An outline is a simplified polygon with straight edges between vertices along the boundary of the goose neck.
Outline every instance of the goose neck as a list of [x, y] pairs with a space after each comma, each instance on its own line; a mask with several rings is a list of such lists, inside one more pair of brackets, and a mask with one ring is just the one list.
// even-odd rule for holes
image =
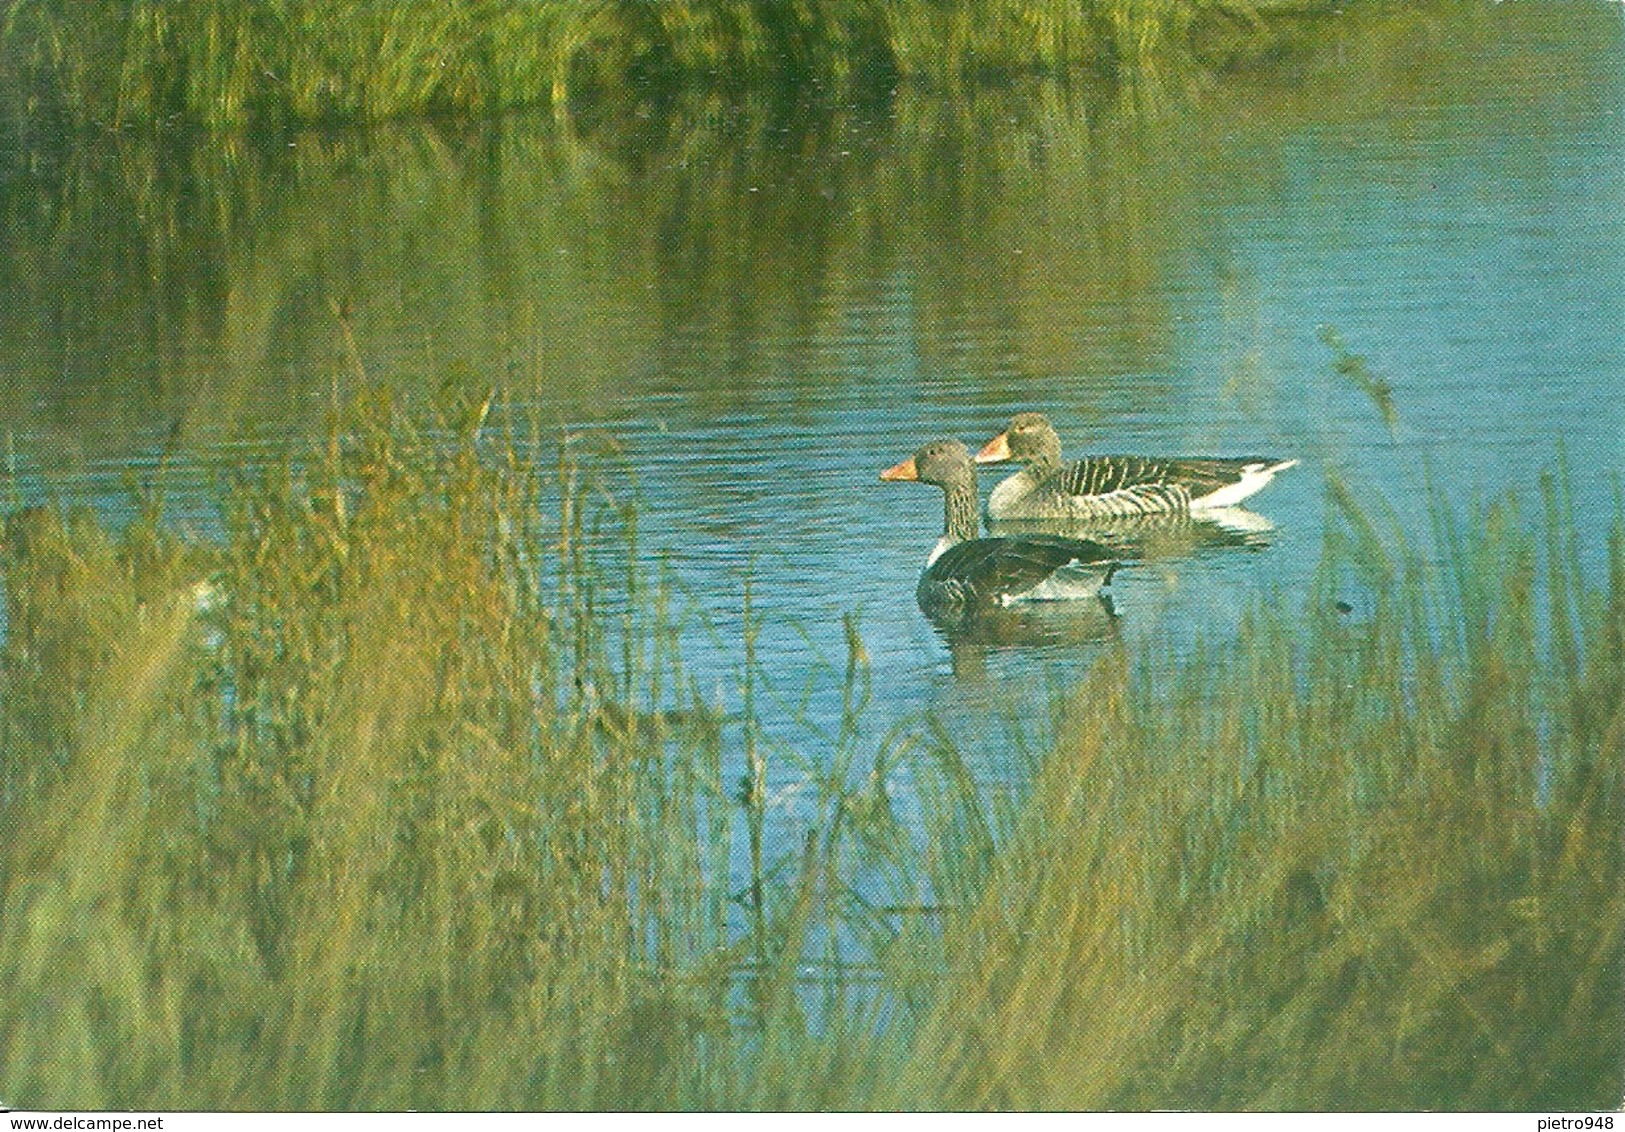
[[1027, 467], [1038, 473], [1042, 473], [1057, 467], [1061, 464], [1061, 448], [1059, 438], [1053, 431], [1048, 431], [1037, 439], [1036, 446], [1025, 461]]
[[950, 544], [975, 539], [979, 532], [978, 503], [974, 473], [968, 471], [944, 484], [945, 508], [944, 540]]

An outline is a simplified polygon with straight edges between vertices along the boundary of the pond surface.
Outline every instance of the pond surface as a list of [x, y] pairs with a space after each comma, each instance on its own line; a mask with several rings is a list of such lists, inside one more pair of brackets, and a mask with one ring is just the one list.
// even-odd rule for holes
[[[0, 162], [0, 402], [21, 484], [117, 509], [126, 472], [148, 477], [166, 444], [179, 444], [166, 483], [175, 516], [206, 528], [212, 469], [285, 453], [318, 432], [333, 398], [374, 380], [423, 397], [448, 377], [489, 385], [548, 429], [600, 427], [637, 478], [643, 546], [668, 553], [692, 607], [691, 664], [703, 686], [737, 709], [743, 579], [768, 620], [758, 647], [786, 742], [816, 757], [817, 733], [838, 730], [844, 613], [855, 611], [874, 671], [871, 734], [930, 709], [969, 728], [1010, 715], [1008, 693], [1062, 684], [1116, 634], [1159, 649], [1223, 635], [1256, 599], [1302, 604], [1322, 547], [1329, 476], [1410, 531], [1427, 527], [1419, 493], [1430, 480], [1460, 504], [1517, 489], [1531, 512], [1563, 445], [1581, 523], [1609, 522], [1625, 439], [1625, 30], [1619, 5], [1517, 3], [1328, 16], [1308, 49], [1193, 92], [1142, 92], [1133, 106], [1039, 84], [945, 96], [907, 90], [872, 106], [782, 106], [696, 101], [565, 120], [520, 115], [483, 125], [437, 123], [208, 142], [15, 137]], [[979, 444], [1024, 409], [1048, 413], [1072, 453], [1271, 454], [1302, 461], [1252, 502], [1274, 528], [1256, 545], [1161, 559], [1123, 571], [1112, 584], [1115, 617], [1092, 617], [1059, 642], [951, 651], [916, 609], [913, 584], [943, 521], [935, 490], [877, 482], [878, 473], [937, 435]]]

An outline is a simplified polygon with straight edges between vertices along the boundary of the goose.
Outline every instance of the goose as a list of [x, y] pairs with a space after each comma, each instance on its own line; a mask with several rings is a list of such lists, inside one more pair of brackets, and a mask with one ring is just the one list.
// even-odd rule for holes
[[1297, 459], [1279, 460], [1262, 457], [1228, 458], [1155, 458], [1113, 455], [1088, 457], [1069, 463], [1062, 463], [1060, 439], [1049, 421], [1040, 413], [1021, 413], [1012, 418], [1006, 430], [993, 438], [975, 455], [975, 463], [1017, 462], [1026, 466], [996, 486], [987, 503], [992, 520], [1020, 519], [1105, 521], [1157, 514], [1185, 514], [1233, 507], [1266, 486], [1276, 474], [1297, 464]]
[[940, 620], [969, 616], [977, 610], [1023, 602], [1078, 599], [1094, 596], [1109, 580], [1117, 565], [1109, 549], [1090, 541], [1045, 534], [979, 537], [978, 498], [975, 470], [969, 449], [957, 440], [943, 439], [924, 444], [914, 455], [879, 474], [882, 481], [915, 481], [939, 486], [944, 492], [944, 533], [930, 554], [916, 590], [917, 601], [929, 619]]

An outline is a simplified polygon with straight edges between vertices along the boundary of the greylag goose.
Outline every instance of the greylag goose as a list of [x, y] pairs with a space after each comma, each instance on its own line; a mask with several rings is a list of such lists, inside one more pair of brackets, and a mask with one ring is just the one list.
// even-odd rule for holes
[[988, 516], [996, 520], [1020, 519], [1105, 521], [1157, 514], [1184, 514], [1234, 506], [1266, 486], [1278, 472], [1294, 466], [1298, 461], [1256, 457], [1234, 458], [1152, 458], [1133, 456], [1093, 456], [1063, 464], [1060, 441], [1051, 423], [1040, 413], [1023, 413], [1013, 417], [1007, 429], [988, 442], [975, 456], [976, 463], [1015, 461], [1026, 466], [997, 485], [988, 499]]
[[881, 473], [882, 481], [914, 481], [940, 486], [944, 493], [944, 533], [928, 558], [915, 593], [921, 609], [933, 620], [965, 616], [977, 609], [1020, 602], [1073, 599], [1094, 596], [1116, 568], [1111, 551], [1090, 541], [1051, 535], [980, 537], [974, 464], [967, 447], [954, 439], [931, 441], [907, 459]]

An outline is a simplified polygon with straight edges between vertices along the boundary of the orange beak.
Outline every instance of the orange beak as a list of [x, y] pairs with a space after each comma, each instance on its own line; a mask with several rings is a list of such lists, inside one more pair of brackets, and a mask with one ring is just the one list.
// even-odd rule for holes
[[1008, 443], [1008, 432], [998, 435], [989, 441], [974, 457], [974, 461], [979, 464], [1002, 462], [1010, 459], [1010, 453]]
[[885, 481], [914, 481], [918, 479], [917, 469], [914, 457], [911, 457], [880, 473], [880, 480]]

